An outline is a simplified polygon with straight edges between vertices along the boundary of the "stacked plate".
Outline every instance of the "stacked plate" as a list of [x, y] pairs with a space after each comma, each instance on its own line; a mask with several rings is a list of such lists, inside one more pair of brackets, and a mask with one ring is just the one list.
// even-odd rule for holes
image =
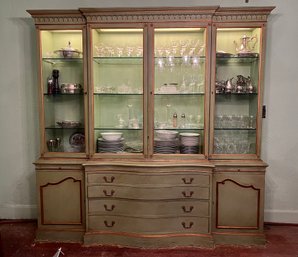
[[177, 138], [178, 132], [174, 131], [166, 130], [158, 130], [160, 131], [156, 131], [156, 137], [154, 141], [154, 151], [155, 153], [168, 154], [174, 154], [177, 152], [178, 146], [179, 143]]
[[98, 138], [97, 141], [97, 152], [100, 153], [112, 153], [123, 152], [124, 150], [124, 138], [120, 138], [120, 139], [114, 141], [108, 140], [106, 140], [102, 138]]
[[198, 154], [199, 152], [200, 138], [200, 134], [196, 133], [180, 133], [180, 153], [185, 154]]
[[178, 139], [165, 140], [159, 139], [158, 138], [154, 140], [154, 151], [155, 153], [168, 154], [174, 154], [177, 152], [178, 146]]
[[100, 153], [114, 153], [123, 152], [124, 150], [124, 138], [122, 137], [122, 133], [118, 132], [105, 132], [101, 133], [102, 138], [98, 138], [97, 141], [97, 152]]

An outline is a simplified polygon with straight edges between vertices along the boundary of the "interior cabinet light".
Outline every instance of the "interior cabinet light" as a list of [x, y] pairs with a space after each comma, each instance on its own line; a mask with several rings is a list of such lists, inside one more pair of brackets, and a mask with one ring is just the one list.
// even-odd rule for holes
[[96, 31], [101, 32], [143, 32], [143, 29], [99, 29]]

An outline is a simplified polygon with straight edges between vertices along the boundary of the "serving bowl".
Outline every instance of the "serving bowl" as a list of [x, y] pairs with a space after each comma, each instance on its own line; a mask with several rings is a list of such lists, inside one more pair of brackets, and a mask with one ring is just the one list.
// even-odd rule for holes
[[63, 128], [77, 128], [81, 126], [81, 122], [77, 121], [71, 121], [65, 120], [63, 121], [58, 121], [55, 123], [59, 124], [57, 125]]
[[71, 42], [68, 42], [68, 46], [55, 51], [54, 52], [59, 54], [60, 56], [64, 58], [68, 58], [79, 57], [81, 53], [78, 49], [75, 49], [71, 47]]
[[83, 88], [82, 87], [80, 84], [68, 83], [62, 83], [60, 87], [60, 90], [61, 94], [75, 94], [82, 93]]
[[104, 140], [109, 141], [116, 141], [121, 139], [122, 137], [122, 133], [120, 132], [102, 132], [101, 135]]
[[156, 133], [156, 135], [159, 139], [164, 140], [172, 140], [176, 138], [178, 134], [178, 132], [177, 131], [167, 130], [157, 130]]

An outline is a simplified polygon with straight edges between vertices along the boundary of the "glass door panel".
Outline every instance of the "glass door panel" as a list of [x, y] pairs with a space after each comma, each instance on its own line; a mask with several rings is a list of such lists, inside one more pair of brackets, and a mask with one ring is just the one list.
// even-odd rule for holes
[[201, 28], [156, 28], [154, 32], [154, 58], [155, 62], [154, 101], [154, 154], [202, 154], [204, 151], [204, 115], [205, 90], [205, 70], [206, 66], [205, 49], [206, 41], [205, 29]]
[[214, 137], [213, 152], [216, 154], [256, 154], [257, 125], [259, 85], [260, 46], [261, 34], [260, 28], [217, 28], [216, 46], [215, 103], [214, 132]]
[[85, 152], [85, 134], [84, 125], [85, 121], [84, 114], [84, 81], [83, 52], [83, 35], [82, 30], [42, 30], [41, 35], [42, 71], [42, 88], [44, 107], [45, 152]]
[[92, 29], [93, 51], [93, 74], [94, 96], [94, 148], [96, 153], [114, 153], [118, 154], [133, 153], [143, 153], [143, 29], [109, 29]]

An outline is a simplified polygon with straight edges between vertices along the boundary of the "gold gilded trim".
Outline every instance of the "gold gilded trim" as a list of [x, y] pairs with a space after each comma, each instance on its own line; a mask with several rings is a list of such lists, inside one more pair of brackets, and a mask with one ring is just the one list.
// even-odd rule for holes
[[200, 14], [194, 14], [188, 13], [190, 14], [165, 14], [161, 15], [157, 14], [156, 15], [152, 14], [148, 14], [128, 15], [87, 15], [86, 18], [88, 23], [93, 23], [102, 22], [106, 23], [133, 22], [153, 22], [174, 21], [195, 21], [210, 20], [212, 19], [212, 15]]

